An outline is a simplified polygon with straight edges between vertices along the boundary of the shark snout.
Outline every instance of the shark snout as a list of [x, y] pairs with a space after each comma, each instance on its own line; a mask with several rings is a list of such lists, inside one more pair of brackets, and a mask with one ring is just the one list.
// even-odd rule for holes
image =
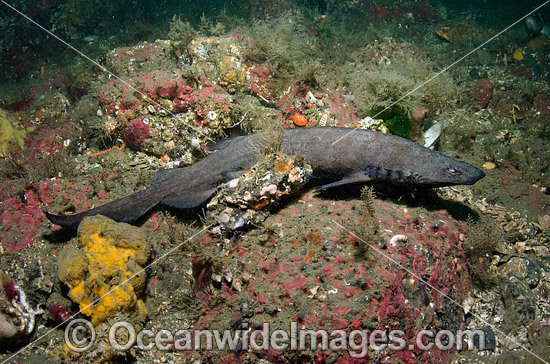
[[468, 164], [468, 170], [465, 174], [465, 179], [464, 184], [471, 185], [475, 184], [477, 181], [485, 177], [486, 175], [482, 170], [474, 166]]

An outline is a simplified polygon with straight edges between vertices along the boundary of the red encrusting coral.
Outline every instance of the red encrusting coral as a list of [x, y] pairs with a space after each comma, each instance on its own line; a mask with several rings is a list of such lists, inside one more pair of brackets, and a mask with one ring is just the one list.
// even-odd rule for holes
[[122, 133], [122, 137], [124, 141], [130, 145], [135, 146], [140, 146], [143, 142], [151, 137], [151, 131], [149, 125], [148, 126], [150, 116], [148, 115], [143, 117], [139, 117], [129, 122], [125, 129]]
[[490, 100], [493, 95], [494, 88], [494, 84], [490, 80], [486, 79], [481, 79], [483, 80], [478, 80], [475, 84], [474, 89], [471, 93], [473, 100], [474, 105], [477, 110], [481, 110], [487, 106]]
[[419, 2], [415, 2], [411, 10], [415, 20], [423, 22], [432, 23], [437, 20], [437, 14], [429, 4], [425, 2], [421, 1]]
[[0, 222], [3, 226], [0, 230], [0, 241], [5, 249], [10, 252], [15, 252], [28, 246], [32, 246], [35, 238], [39, 236], [39, 230], [44, 215], [40, 208], [25, 204], [16, 198], [11, 198], [3, 202], [2, 207], [3, 212], [0, 216]]
[[272, 87], [273, 87], [269, 69], [269, 65], [265, 64], [261, 65], [254, 65], [250, 67], [248, 78], [247, 76], [248, 87], [253, 93], [259, 96], [269, 99], [273, 98]]
[[376, 17], [377, 20], [387, 20], [388, 14], [388, 10], [387, 6], [379, 4], [378, 4], [374, 6], [374, 13]]

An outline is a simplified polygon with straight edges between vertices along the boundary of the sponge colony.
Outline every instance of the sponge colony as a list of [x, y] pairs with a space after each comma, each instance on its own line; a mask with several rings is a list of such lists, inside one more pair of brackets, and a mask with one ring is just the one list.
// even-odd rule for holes
[[123, 223], [117, 223], [106, 217], [98, 215], [91, 217], [85, 217], [78, 227], [78, 233], [82, 249], [74, 248], [66, 248], [60, 253], [58, 268], [58, 279], [69, 287], [69, 297], [80, 306], [81, 312], [92, 318], [92, 323], [96, 325], [121, 312], [129, 317], [144, 319], [147, 312], [144, 302], [138, 297], [144, 289], [146, 276], [141, 267], [146, 263], [148, 248], [140, 229], [131, 225]]

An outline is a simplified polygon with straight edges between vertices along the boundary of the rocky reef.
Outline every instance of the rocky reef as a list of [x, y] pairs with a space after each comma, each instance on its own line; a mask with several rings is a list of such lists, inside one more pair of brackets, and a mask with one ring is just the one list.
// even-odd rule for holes
[[[511, 29], [505, 45], [492, 42], [443, 74], [441, 70], [502, 29], [464, 8], [459, 10], [420, 1], [399, 2], [392, 5], [362, 1], [315, 2], [322, 10], [280, 12], [294, 5], [289, 1], [239, 2], [239, 10], [252, 18], [197, 16], [209, 4], [185, 3], [199, 12], [173, 18], [170, 33], [122, 44], [93, 33], [81, 40], [91, 9], [71, 0], [63, 14], [51, 17], [63, 32], [71, 30], [84, 51], [96, 47], [96, 69], [82, 61], [55, 64], [48, 59], [24, 63], [28, 55], [14, 49], [1, 62], [23, 69], [37, 68], [27, 82], [12, 89], [1, 83], [0, 116], [0, 263], [2, 288], [0, 292], [0, 354], [3, 360], [34, 339], [47, 337], [16, 356], [17, 362], [39, 361], [170, 363], [209, 362], [263, 362], [364, 363], [362, 348], [313, 349], [301, 351], [272, 348], [253, 350], [177, 350], [174, 340], [167, 340], [167, 349], [115, 351], [109, 344], [109, 326], [128, 319], [136, 330], [235, 330], [246, 327], [247, 333], [263, 326], [288, 331], [292, 322], [302, 329], [335, 331], [402, 330], [409, 345], [420, 330], [482, 329], [488, 339], [485, 350], [475, 344], [472, 352], [407, 347], [395, 352], [386, 348], [368, 351], [369, 361], [412, 363], [532, 362], [528, 349], [543, 358], [548, 357], [550, 197], [547, 176], [550, 160], [548, 143], [550, 115], [548, 39], [541, 36], [529, 40], [519, 29]], [[382, 185], [360, 191], [352, 187], [318, 194], [302, 190], [314, 172], [300, 156], [280, 154], [276, 137], [266, 141], [266, 148], [257, 151], [259, 163], [243, 174], [235, 172], [207, 204], [191, 211], [157, 207], [132, 226], [98, 216], [84, 219], [77, 236], [47, 223], [42, 210], [60, 214], [80, 212], [146, 188], [159, 169], [185, 167], [210, 153], [209, 143], [248, 132], [317, 126], [344, 126], [393, 133], [416, 140], [429, 139], [431, 147], [484, 168], [488, 176], [473, 186], [448, 187], [431, 191], [386, 190]], [[98, 334], [98, 344], [85, 354], [74, 354], [63, 344], [63, 329], [72, 316], [91, 320]], [[147, 29], [164, 30], [146, 13], [125, 36]], [[31, 7], [43, 21], [49, 1]], [[13, 39], [13, 33], [7, 33], [0, 46]], [[19, 21], [0, 22], [1, 30]], [[104, 27], [108, 22], [97, 17], [92, 20]]]

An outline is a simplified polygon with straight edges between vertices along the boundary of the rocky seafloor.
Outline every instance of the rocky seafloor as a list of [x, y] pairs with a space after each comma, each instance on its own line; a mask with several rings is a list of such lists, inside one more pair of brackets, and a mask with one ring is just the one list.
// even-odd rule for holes
[[[309, 68], [299, 58], [320, 52], [329, 27], [321, 17], [308, 24], [299, 13], [264, 22], [268, 30], [280, 36], [297, 31], [296, 44], [264, 46], [258, 41], [276, 42], [260, 27], [257, 33], [234, 29], [223, 35], [199, 34], [183, 39], [184, 24], [175, 22], [173, 38], [116, 48], [104, 55], [81, 96], [70, 95], [71, 81], [60, 67], [40, 71], [26, 93], [27, 106], [6, 102], [0, 111], [2, 170], [0, 193], [0, 279], [3, 289], [0, 295], [0, 359], [19, 363], [47, 362], [226, 363], [249, 362], [382, 363], [518, 362], [533, 363], [549, 359], [550, 271], [550, 224], [548, 187], [550, 99], [546, 83], [549, 40], [517, 36], [487, 67], [482, 62], [460, 66], [456, 72], [422, 88], [420, 95], [407, 96], [413, 86], [439, 69], [428, 49], [444, 52], [453, 46], [466, 48], [468, 39], [483, 39], [488, 32], [459, 20], [452, 22], [435, 8], [417, 8], [414, 4], [373, 9], [373, 21], [393, 27], [406, 20], [433, 35], [428, 45], [382, 37], [352, 50], [352, 61]], [[441, 152], [482, 167], [488, 176], [472, 186], [445, 187], [431, 191], [352, 187], [318, 194], [303, 188], [313, 170], [300, 156], [279, 155], [275, 147], [279, 127], [345, 126], [403, 133], [422, 144], [431, 125], [438, 122], [444, 125], [436, 146]], [[208, 204], [192, 211], [157, 207], [132, 226], [98, 220], [75, 232], [60, 229], [48, 222], [42, 210], [63, 215], [87, 210], [149, 186], [157, 170], [191, 165], [209, 153], [211, 141], [264, 129], [273, 134], [260, 164], [220, 187]], [[334, 347], [298, 350], [269, 347], [202, 350], [177, 346], [174, 337], [164, 340], [165, 349], [116, 351], [109, 344], [108, 328], [118, 321], [128, 321], [136, 329], [196, 332], [200, 330], [257, 330], [267, 323], [271, 330], [291, 331], [291, 321], [299, 328], [344, 333], [401, 330], [407, 345], [402, 350], [363, 348], [340, 342]], [[425, 330], [483, 330], [486, 347], [469, 350], [422, 349], [413, 342], [418, 331]], [[96, 345], [82, 353], [71, 351], [64, 341], [64, 330], [72, 318], [90, 318], [97, 333]], [[379, 112], [403, 95], [404, 99], [389, 113]], [[523, 57], [514, 57], [520, 47]]]

